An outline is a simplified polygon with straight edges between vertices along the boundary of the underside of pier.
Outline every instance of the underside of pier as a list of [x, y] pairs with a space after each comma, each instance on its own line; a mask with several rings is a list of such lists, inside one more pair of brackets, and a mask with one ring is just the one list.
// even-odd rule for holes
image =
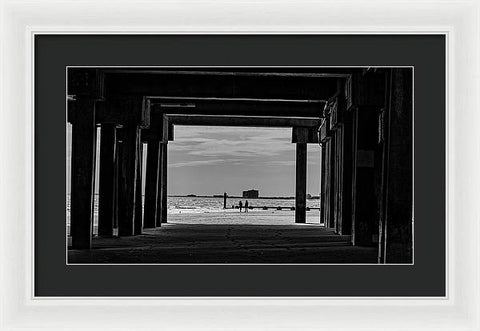
[[[412, 68], [174, 68], [99, 68], [69, 67], [68, 72], [68, 122], [72, 124], [71, 191], [71, 212], [68, 263], [383, 263], [413, 263], [412, 180], [412, 115]], [[175, 139], [175, 125], [286, 127], [292, 130], [292, 143], [296, 145], [295, 207], [290, 224], [283, 227], [197, 225], [175, 224], [167, 213], [168, 143]], [[321, 190], [318, 223], [325, 227], [311, 226], [307, 221], [306, 184], [307, 144], [315, 144], [321, 148]], [[98, 238], [92, 236], [95, 175], [96, 170], [99, 174]], [[145, 143], [147, 147], [145, 174], [141, 170]], [[101, 133], [100, 149], [96, 149], [97, 127]], [[144, 210], [142, 204], [142, 181], [145, 177]], [[95, 169], [95, 159], [98, 152], [100, 161], [99, 169]]]

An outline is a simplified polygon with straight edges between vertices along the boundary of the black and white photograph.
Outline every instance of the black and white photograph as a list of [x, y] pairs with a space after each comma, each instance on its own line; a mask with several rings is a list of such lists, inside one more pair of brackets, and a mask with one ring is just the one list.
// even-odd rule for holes
[[146, 67], [142, 66], [67, 66], [65, 72], [66, 96], [66, 164], [65, 253], [68, 264], [414, 264], [413, 161], [413, 92], [414, 66], [371, 66], [359, 67], [305, 66], [181, 66]]

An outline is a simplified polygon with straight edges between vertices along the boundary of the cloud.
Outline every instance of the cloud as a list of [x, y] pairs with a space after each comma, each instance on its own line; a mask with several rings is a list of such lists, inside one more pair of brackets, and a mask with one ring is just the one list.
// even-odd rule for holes
[[168, 167], [173, 168], [185, 167], [189, 167], [203, 165], [208, 165], [221, 164], [226, 162], [226, 160], [220, 159], [215, 159], [211, 160], [197, 160], [185, 162], [179, 162], [171, 164], [168, 164]]
[[[244, 167], [254, 167], [259, 166], [263, 167], [290, 168], [295, 167], [295, 144], [291, 144], [291, 129], [281, 128], [215, 127], [178, 126], [175, 130], [175, 140], [169, 144], [169, 152], [172, 156], [171, 161], [176, 160], [169, 166], [174, 168], [215, 165], [240, 165]], [[308, 166], [320, 165], [320, 147], [316, 144], [308, 144]]]
[[[275, 161], [269, 161], [268, 160], [267, 165], [272, 166], [282, 166], [295, 167], [296, 161], [294, 160], [277, 160]], [[312, 159], [314, 160], [309, 159], [307, 163], [309, 165], [319, 165], [320, 162], [318, 160]]]
[[171, 151], [181, 151], [189, 155], [196, 156], [202, 156], [222, 158], [231, 157], [244, 157], [242, 158], [267, 156], [269, 157], [283, 155], [292, 151], [293, 147], [290, 141], [292, 132], [288, 129], [256, 128], [194, 127], [176, 127], [175, 140], [171, 147]]
[[290, 167], [295, 166], [295, 161], [287, 160], [289, 161], [271, 161], [270, 160], [269, 165], [274, 166], [288, 166]]

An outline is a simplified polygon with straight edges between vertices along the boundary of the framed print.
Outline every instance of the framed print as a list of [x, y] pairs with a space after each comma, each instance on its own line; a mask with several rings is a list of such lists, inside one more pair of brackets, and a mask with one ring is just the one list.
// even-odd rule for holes
[[[166, 328], [306, 329], [331, 328], [348, 314], [345, 327], [479, 330], [478, 256], [475, 198], [479, 187], [476, 120], [478, 116], [478, 2], [453, 4], [422, 2], [412, 4], [353, 2], [339, 4], [284, 3], [232, 4], [225, 6], [178, 3], [118, 4], [112, 16], [109, 2], [97, 4], [102, 11], [92, 18], [93, 3], [42, 2], [35, 7], [20, 3], [5, 2], [3, 73], [2, 172], [6, 174], [2, 191], [2, 265], [2, 328], [152, 328], [159, 324]], [[317, 13], [330, 13], [319, 23]], [[340, 18], [350, 21], [339, 27]]]

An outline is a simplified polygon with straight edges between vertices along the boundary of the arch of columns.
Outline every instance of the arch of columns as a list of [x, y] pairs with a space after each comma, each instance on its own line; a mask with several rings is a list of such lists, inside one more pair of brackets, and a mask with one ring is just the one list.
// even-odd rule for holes
[[[95, 153], [100, 153], [99, 200], [99, 236], [111, 236], [115, 227], [120, 237], [141, 234], [143, 228], [158, 227], [167, 220], [167, 155], [168, 141], [174, 140], [174, 125], [199, 125], [292, 127], [292, 143], [296, 144], [296, 197], [295, 222], [305, 222], [306, 196], [306, 144], [311, 143], [319, 144], [322, 150], [321, 185], [321, 222], [338, 233], [352, 236], [353, 245], [378, 245], [379, 262], [404, 261], [411, 259], [412, 228], [411, 217], [411, 149], [411, 103], [407, 69], [318, 69], [312, 72], [267, 71], [240, 69], [204, 70], [85, 68], [68, 68], [68, 121], [72, 124], [71, 235], [73, 249], [89, 249], [92, 242]], [[145, 206], [142, 216], [141, 189], [143, 144], [147, 144]], [[96, 126], [101, 128], [100, 150], [96, 151]]]

